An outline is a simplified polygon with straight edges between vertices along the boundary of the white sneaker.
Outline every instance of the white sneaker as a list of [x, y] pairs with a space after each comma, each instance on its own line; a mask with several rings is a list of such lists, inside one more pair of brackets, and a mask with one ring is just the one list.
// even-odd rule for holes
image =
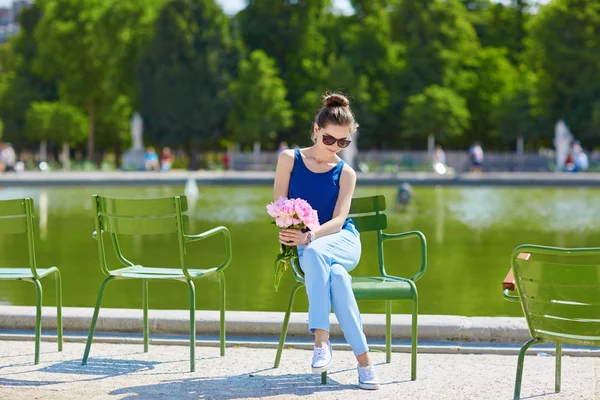
[[378, 390], [380, 386], [379, 381], [376, 375], [375, 370], [373, 366], [366, 366], [364, 367], [358, 366], [359, 384], [359, 388], [367, 390]]
[[311, 368], [313, 373], [322, 373], [327, 371], [331, 368], [332, 364], [332, 353], [330, 341], [326, 344], [322, 344], [322, 347], [314, 346], [314, 351]]

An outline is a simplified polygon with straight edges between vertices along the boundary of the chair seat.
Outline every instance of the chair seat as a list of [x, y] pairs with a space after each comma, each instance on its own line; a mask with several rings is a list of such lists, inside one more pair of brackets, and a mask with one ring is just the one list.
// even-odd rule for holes
[[[188, 279], [184, 274], [182, 269], [170, 268], [165, 268], [147, 267], [140, 265], [133, 266], [111, 271], [111, 275], [120, 278], [131, 278], [154, 279]], [[194, 278], [198, 278], [216, 271], [216, 267], [212, 269], [188, 269], [189, 274]]]
[[352, 277], [352, 288], [356, 298], [364, 300], [384, 300], [407, 299], [412, 298], [412, 289], [408, 282], [399, 280], [373, 276], [361, 276], [357, 277]]
[[[33, 279], [33, 275], [30, 268], [0, 268], [0, 280], [10, 280], [29, 279]], [[35, 270], [40, 278], [41, 278], [55, 271], [55, 268], [41, 269], [39, 268]]]

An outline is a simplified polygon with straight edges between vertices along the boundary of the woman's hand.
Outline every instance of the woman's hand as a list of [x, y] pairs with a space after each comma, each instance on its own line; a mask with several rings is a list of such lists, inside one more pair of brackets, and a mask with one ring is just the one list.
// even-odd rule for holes
[[279, 237], [280, 243], [285, 245], [292, 246], [299, 246], [304, 245], [307, 241], [308, 232], [303, 232], [299, 229], [285, 229], [279, 232]]

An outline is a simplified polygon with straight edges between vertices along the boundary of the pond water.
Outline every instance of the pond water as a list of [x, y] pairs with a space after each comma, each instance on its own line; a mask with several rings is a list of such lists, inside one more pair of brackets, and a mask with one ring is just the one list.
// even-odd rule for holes
[[[416, 187], [413, 199], [406, 212], [389, 212], [388, 232], [419, 230], [427, 236], [429, 261], [426, 274], [417, 283], [420, 295], [420, 313], [474, 316], [522, 315], [519, 305], [504, 302], [501, 292], [501, 283], [509, 268], [509, 253], [519, 244], [530, 243], [567, 247], [600, 246], [600, 189], [592, 188], [436, 187]], [[278, 251], [277, 232], [265, 210], [265, 204], [271, 200], [271, 187], [252, 187], [200, 186], [199, 198], [190, 208], [190, 233], [199, 233], [221, 224], [230, 228], [233, 241], [233, 262], [226, 270], [228, 310], [284, 311], [293, 281], [292, 273], [285, 275], [278, 293], [273, 289], [273, 260]], [[183, 187], [154, 186], [150, 187], [16, 187], [0, 189], [0, 199], [32, 197], [35, 203], [37, 232], [36, 241], [38, 267], [58, 266], [63, 276], [63, 305], [73, 307], [93, 307], [103, 275], [100, 269], [96, 245], [93, 239], [92, 194], [96, 193], [107, 196], [145, 198], [183, 194]], [[122, 241], [124, 253], [131, 261], [152, 266], [176, 266], [178, 259], [175, 237], [163, 236], [130, 236]], [[386, 242], [386, 265], [389, 273], [409, 277], [419, 268], [419, 249], [417, 240]], [[183, 282], [150, 282], [150, 308], [161, 309], [186, 309], [188, 305], [188, 287]], [[116, 281], [108, 285], [102, 307], [141, 308], [141, 281]], [[188, 250], [188, 264], [190, 268], [212, 267], [222, 259], [224, 252], [221, 236], [190, 244]], [[0, 304], [35, 305], [35, 291], [30, 282], [0, 281]], [[0, 267], [23, 266], [28, 259], [24, 237], [0, 236]], [[363, 238], [363, 255], [354, 275], [372, 275], [378, 272], [374, 234], [364, 233]], [[218, 310], [218, 281], [201, 279], [196, 285], [198, 309]], [[358, 187], [355, 196], [385, 194], [389, 203], [395, 198], [395, 187]], [[44, 305], [54, 305], [54, 283], [50, 277], [43, 279]], [[363, 301], [358, 304], [362, 312], [384, 312], [384, 302]], [[392, 308], [395, 313], [410, 313], [409, 302], [396, 302]], [[306, 295], [298, 294], [294, 311], [306, 311]], [[113, 268], [117, 267], [116, 257], [112, 256]]]

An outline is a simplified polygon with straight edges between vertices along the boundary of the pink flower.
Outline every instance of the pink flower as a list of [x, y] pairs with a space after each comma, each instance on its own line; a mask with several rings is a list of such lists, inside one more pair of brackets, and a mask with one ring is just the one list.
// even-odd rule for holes
[[320, 227], [318, 220], [317, 211], [312, 209], [309, 203], [302, 199], [288, 199], [281, 196], [278, 200], [266, 206], [268, 214], [275, 218], [276, 225], [281, 228], [286, 228], [293, 226], [307, 227], [313, 231], [317, 231]]
[[266, 206], [268, 214], [274, 218], [278, 216], [281, 212], [282, 207], [285, 202], [290, 200], [283, 197], [280, 197], [276, 202], [270, 203]]
[[317, 211], [312, 209], [309, 203], [302, 199], [295, 199], [294, 202], [295, 210], [298, 217], [311, 231], [316, 231], [320, 229], [320, 224], [319, 226]]

